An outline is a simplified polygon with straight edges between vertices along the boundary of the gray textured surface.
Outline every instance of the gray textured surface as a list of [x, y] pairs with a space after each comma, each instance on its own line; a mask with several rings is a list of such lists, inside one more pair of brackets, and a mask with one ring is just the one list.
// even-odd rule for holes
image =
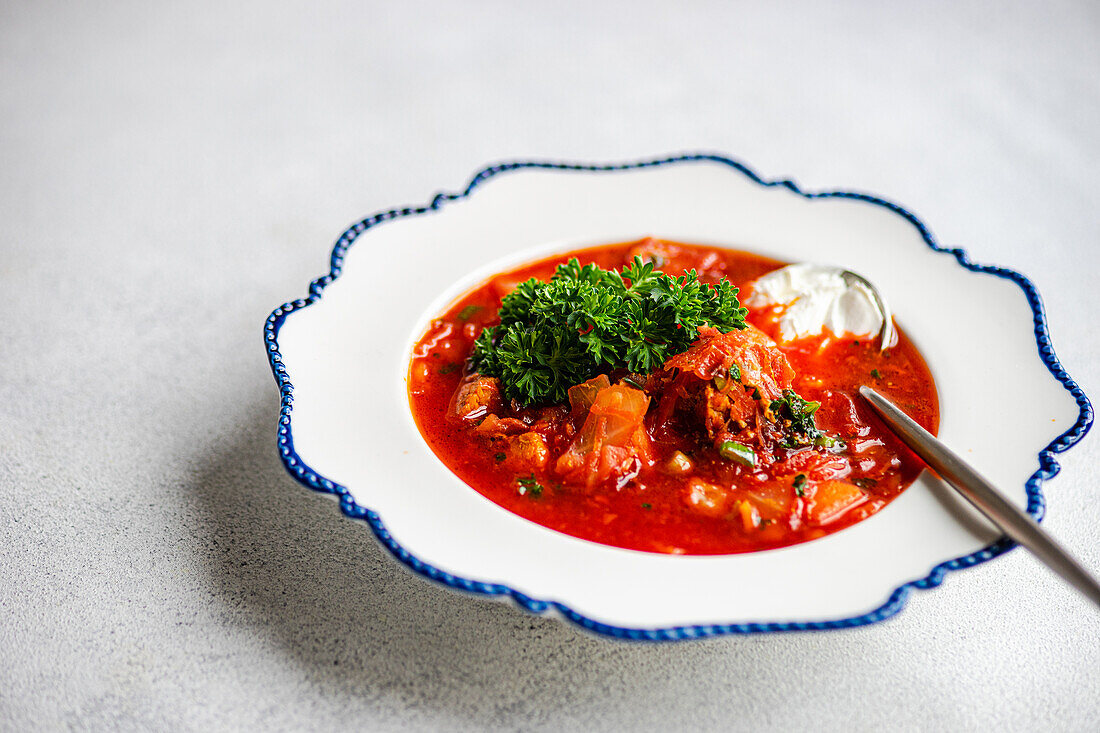
[[[329, 243], [346, 224], [379, 208], [426, 200], [438, 188], [456, 188], [483, 163], [512, 156], [618, 160], [694, 147], [728, 151], [770, 176], [792, 176], [805, 186], [867, 189], [904, 203], [926, 219], [942, 241], [1030, 274], [1045, 295], [1058, 354], [1087, 390], [1100, 396], [1095, 176], [1100, 167], [1100, 12], [1095, 4], [770, 4], [753, 10], [713, 3], [682, 10], [567, 2], [523, 12], [504, 3], [460, 10], [458, 4], [237, 7], [128, 3], [99, 8], [7, 2], [0, 15], [0, 728], [187, 729], [255, 728], [764, 729], [1096, 729], [1100, 720], [1100, 616], [1021, 552], [950, 578], [886, 624], [847, 632], [732, 638], [665, 646], [636, 646], [587, 637], [564, 625], [434, 587], [405, 573], [333, 505], [285, 476], [273, 450], [277, 397], [259, 339], [264, 316], [324, 269]], [[1096, 435], [1065, 456], [1063, 475], [1048, 485], [1049, 526], [1093, 568], [1100, 568]]]

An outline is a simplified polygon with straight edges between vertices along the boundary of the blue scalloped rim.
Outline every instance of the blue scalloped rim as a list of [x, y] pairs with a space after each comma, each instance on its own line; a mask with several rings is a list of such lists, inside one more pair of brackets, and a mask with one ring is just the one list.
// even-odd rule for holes
[[294, 449], [292, 430], [293, 386], [279, 350], [278, 333], [287, 316], [319, 300], [325, 288], [341, 274], [347, 250], [363, 232], [390, 219], [420, 215], [470, 195], [482, 182], [501, 174], [524, 168], [550, 169], [596, 173], [706, 161], [729, 166], [763, 187], [784, 187], [806, 198], [847, 198], [890, 209], [914, 225], [930, 248], [953, 256], [967, 270], [994, 275], [1017, 283], [1024, 292], [1031, 308], [1038, 351], [1045, 365], [1076, 401], [1080, 414], [1073, 426], [1050, 443], [1038, 456], [1039, 466], [1026, 483], [1029, 514], [1041, 522], [1046, 505], [1039, 486], [1061, 469], [1054, 457], [1076, 444], [1089, 430], [1095, 417], [1089, 399], [1062, 367], [1051, 345], [1042, 301], [1034, 284], [1021, 273], [1006, 268], [973, 263], [962, 249], [939, 247], [925, 225], [914, 215], [898, 205], [867, 194], [842, 191], [807, 193], [790, 180], [766, 181], [744, 165], [722, 155], [698, 153], [630, 163], [594, 165], [539, 161], [508, 162], [490, 166], [477, 173], [461, 193], [438, 193], [429, 204], [380, 212], [351, 226], [337, 240], [330, 256], [330, 273], [310, 283], [308, 296], [277, 307], [266, 320], [264, 335], [270, 364], [282, 396], [277, 445], [284, 464], [290, 475], [311, 489], [336, 495], [346, 516], [367, 522], [380, 543], [416, 573], [459, 590], [491, 596], [508, 596], [522, 608], [537, 614], [553, 610], [583, 628], [612, 637], [654, 641], [679, 640], [729, 634], [840, 629], [856, 627], [884, 620], [901, 611], [914, 588], [928, 589], [939, 585], [949, 571], [970, 567], [999, 556], [1015, 545], [1004, 539], [977, 552], [936, 565], [926, 577], [897, 587], [882, 606], [857, 617], [808, 622], [764, 622], [681, 626], [649, 629], [613, 626], [585, 616], [558, 602], [531, 598], [507, 586], [453, 576], [418, 559], [395, 541], [376, 512], [356, 504], [344, 486], [324, 477], [303, 462]]

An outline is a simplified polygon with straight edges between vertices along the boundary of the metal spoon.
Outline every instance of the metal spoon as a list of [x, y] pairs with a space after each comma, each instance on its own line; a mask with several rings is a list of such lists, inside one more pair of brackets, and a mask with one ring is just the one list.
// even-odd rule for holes
[[942, 443], [882, 395], [867, 386], [861, 386], [860, 393], [895, 434], [950, 485], [1012, 540], [1026, 548], [1069, 583], [1100, 607], [1100, 582], [1074, 558], [1027, 514], [1010, 501], [987, 480]]
[[885, 350], [895, 345], [897, 339], [891, 311], [885, 300], [874, 285], [861, 275], [847, 269], [833, 268], [839, 271], [841, 277], [849, 287], [863, 286], [869, 293], [876, 308], [882, 318], [882, 324], [879, 334], [880, 350]]

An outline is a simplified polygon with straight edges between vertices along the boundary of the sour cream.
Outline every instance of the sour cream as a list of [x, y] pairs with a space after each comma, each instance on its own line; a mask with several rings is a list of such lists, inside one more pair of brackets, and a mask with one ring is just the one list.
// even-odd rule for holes
[[890, 317], [884, 301], [858, 276], [844, 275], [846, 271], [841, 268], [811, 263], [798, 263], [768, 273], [752, 283], [752, 292], [745, 301], [746, 306], [757, 308], [770, 306], [780, 308], [779, 331], [780, 341], [785, 343], [809, 336], [821, 334], [826, 329], [836, 335], [863, 338], [876, 337], [882, 330], [885, 319]]

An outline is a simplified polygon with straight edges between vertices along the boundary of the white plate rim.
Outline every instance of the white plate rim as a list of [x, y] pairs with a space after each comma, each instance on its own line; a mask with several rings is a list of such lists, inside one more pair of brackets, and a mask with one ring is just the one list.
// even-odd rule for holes
[[264, 328], [264, 339], [270, 365], [281, 394], [277, 441], [281, 461], [291, 476], [309, 488], [336, 497], [345, 516], [365, 521], [381, 545], [413, 572], [451, 588], [484, 596], [510, 599], [523, 609], [536, 614], [553, 612], [587, 630], [616, 638], [656, 641], [682, 640], [720, 635], [851, 628], [882, 621], [900, 612], [914, 589], [929, 589], [940, 585], [948, 572], [981, 564], [1014, 548], [1014, 544], [1003, 539], [978, 551], [937, 564], [924, 577], [899, 585], [879, 608], [852, 617], [814, 621], [733, 623], [637, 628], [618, 626], [585, 616], [561, 602], [535, 599], [504, 584], [478, 581], [447, 573], [417, 558], [392, 537], [379, 514], [355, 502], [348, 489], [308, 466], [294, 450], [292, 417], [294, 387], [279, 348], [278, 333], [288, 317], [320, 300], [326, 287], [341, 275], [346, 252], [366, 230], [392, 219], [421, 215], [470, 196], [480, 184], [495, 176], [527, 168], [596, 173], [673, 165], [688, 162], [711, 162], [730, 167], [762, 187], [783, 187], [804, 198], [844, 198], [884, 208], [906, 219], [933, 251], [951, 255], [964, 269], [1010, 280], [1022, 288], [1033, 315], [1034, 335], [1040, 359], [1053, 376], [1073, 398], [1078, 408], [1077, 420], [1038, 454], [1039, 466], [1025, 484], [1028, 514], [1041, 522], [1046, 504], [1040, 486], [1061, 470], [1055, 456], [1076, 445], [1090, 429], [1094, 418], [1090, 400], [1059, 362], [1052, 346], [1042, 300], [1034, 283], [1020, 272], [999, 266], [973, 263], [963, 249], [940, 247], [925, 224], [902, 206], [866, 193], [837, 190], [806, 192], [789, 179], [765, 180], [744, 164], [717, 153], [690, 153], [623, 163], [591, 164], [533, 160], [508, 161], [488, 166], [477, 172], [461, 192], [436, 194], [428, 204], [381, 211], [346, 228], [332, 248], [329, 273], [310, 282], [308, 296], [279, 305], [267, 318]]

